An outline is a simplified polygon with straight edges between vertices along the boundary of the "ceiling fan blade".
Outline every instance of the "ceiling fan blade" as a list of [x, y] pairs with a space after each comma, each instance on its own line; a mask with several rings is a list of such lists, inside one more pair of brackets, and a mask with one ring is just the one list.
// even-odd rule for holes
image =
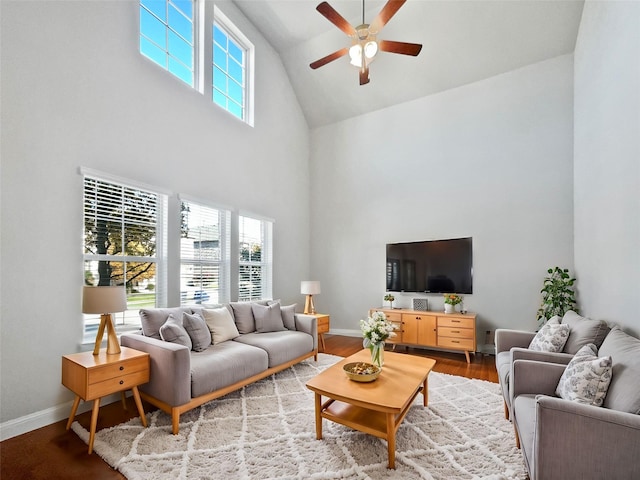
[[381, 40], [377, 42], [380, 50], [387, 52], [407, 55], [416, 56], [421, 52], [422, 46], [421, 44], [410, 43], [385, 40]]
[[355, 35], [356, 31], [354, 27], [332, 7], [326, 1], [319, 4], [315, 9], [320, 13], [332, 23], [349, 36]]
[[377, 16], [371, 23], [369, 29], [371, 31], [374, 33], [378, 33], [384, 26], [395, 14], [402, 6], [407, 0], [389, 0], [382, 9]]
[[332, 53], [310, 64], [311, 69], [316, 69], [347, 54], [349, 49], [345, 47], [342, 49]]
[[359, 79], [360, 83], [360, 85], [364, 85], [370, 82], [369, 74], [369, 70], [368, 66], [364, 66], [364, 67], [360, 69]]

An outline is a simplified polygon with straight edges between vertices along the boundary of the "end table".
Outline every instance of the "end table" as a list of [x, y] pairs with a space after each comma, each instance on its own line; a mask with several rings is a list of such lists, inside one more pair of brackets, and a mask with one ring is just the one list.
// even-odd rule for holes
[[66, 429], [69, 430], [74, 419], [81, 399], [87, 401], [93, 400], [88, 454], [92, 453], [96, 427], [101, 397], [122, 391], [124, 401], [124, 391], [131, 389], [143, 427], [148, 426], [137, 386], [149, 382], [150, 362], [149, 354], [126, 347], [121, 347], [121, 353], [108, 355], [105, 348], [101, 350], [97, 356], [91, 352], [84, 352], [66, 355], [62, 356], [62, 384], [76, 394]]

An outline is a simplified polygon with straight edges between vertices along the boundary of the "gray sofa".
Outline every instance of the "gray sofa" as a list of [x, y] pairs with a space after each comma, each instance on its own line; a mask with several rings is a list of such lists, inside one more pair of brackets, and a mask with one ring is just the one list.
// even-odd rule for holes
[[531, 350], [528, 347], [537, 332], [531, 332], [507, 329], [496, 329], [495, 336], [496, 355], [495, 359], [499, 382], [503, 393], [505, 418], [510, 419], [513, 394], [510, 382], [514, 360], [531, 360], [556, 363], [566, 365], [580, 348], [587, 344], [592, 343], [599, 347], [610, 330], [606, 322], [599, 320], [593, 320], [579, 315], [573, 311], [568, 311], [562, 318], [561, 323], [570, 325], [570, 334], [564, 345], [562, 352], [547, 352]]
[[[282, 320], [275, 325], [257, 322], [252, 312], [257, 308], [266, 309], [266, 301], [251, 304], [242, 302], [225, 305], [235, 323], [234, 334], [221, 337], [223, 341], [215, 342], [216, 332], [207, 319], [206, 323], [210, 328], [211, 346], [194, 338], [186, 339], [169, 335], [167, 324], [190, 320], [210, 314], [210, 310], [198, 306], [160, 309], [145, 309], [140, 311], [142, 331], [135, 334], [125, 334], [121, 336], [121, 345], [150, 353], [150, 382], [139, 387], [141, 398], [170, 414], [172, 418], [172, 433], [178, 434], [180, 415], [213, 399], [220, 397], [251, 383], [285, 369], [310, 357], [318, 358], [316, 317], [294, 313], [295, 306], [277, 308]], [[273, 310], [269, 310], [269, 319], [275, 318]]]
[[604, 340], [598, 352], [598, 357], [611, 357], [612, 365], [611, 380], [602, 406], [595, 406], [556, 397], [556, 387], [567, 366], [560, 364], [518, 359], [514, 361], [511, 375], [513, 420], [530, 480], [639, 479], [640, 474], [640, 341], [615, 326]]

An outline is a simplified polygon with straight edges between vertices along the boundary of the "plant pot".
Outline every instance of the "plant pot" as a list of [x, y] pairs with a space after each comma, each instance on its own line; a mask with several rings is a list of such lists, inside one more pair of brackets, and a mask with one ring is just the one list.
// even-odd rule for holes
[[455, 306], [451, 304], [446, 304], [445, 302], [444, 306], [445, 310], [445, 313], [454, 313], [455, 309]]

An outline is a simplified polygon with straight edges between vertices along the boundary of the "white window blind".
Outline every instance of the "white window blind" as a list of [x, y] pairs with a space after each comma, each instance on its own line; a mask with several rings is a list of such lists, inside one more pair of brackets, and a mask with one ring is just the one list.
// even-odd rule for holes
[[[114, 181], [99, 178], [85, 174], [83, 194], [84, 226], [83, 238], [84, 284], [94, 286], [110, 286], [121, 285], [127, 287], [127, 312], [114, 314], [116, 326], [119, 330], [138, 327], [140, 323], [138, 312], [139, 308], [154, 307], [163, 303], [166, 293], [165, 255], [164, 250], [166, 231], [166, 195]], [[85, 335], [94, 333], [99, 323], [99, 315], [85, 315]]]
[[272, 228], [273, 222], [265, 219], [254, 218], [249, 216], [239, 215], [239, 268], [238, 301], [247, 301], [272, 298]]
[[214, 208], [191, 201], [181, 200], [180, 278], [181, 305], [198, 304], [216, 304], [230, 302], [230, 279], [230, 211]]

